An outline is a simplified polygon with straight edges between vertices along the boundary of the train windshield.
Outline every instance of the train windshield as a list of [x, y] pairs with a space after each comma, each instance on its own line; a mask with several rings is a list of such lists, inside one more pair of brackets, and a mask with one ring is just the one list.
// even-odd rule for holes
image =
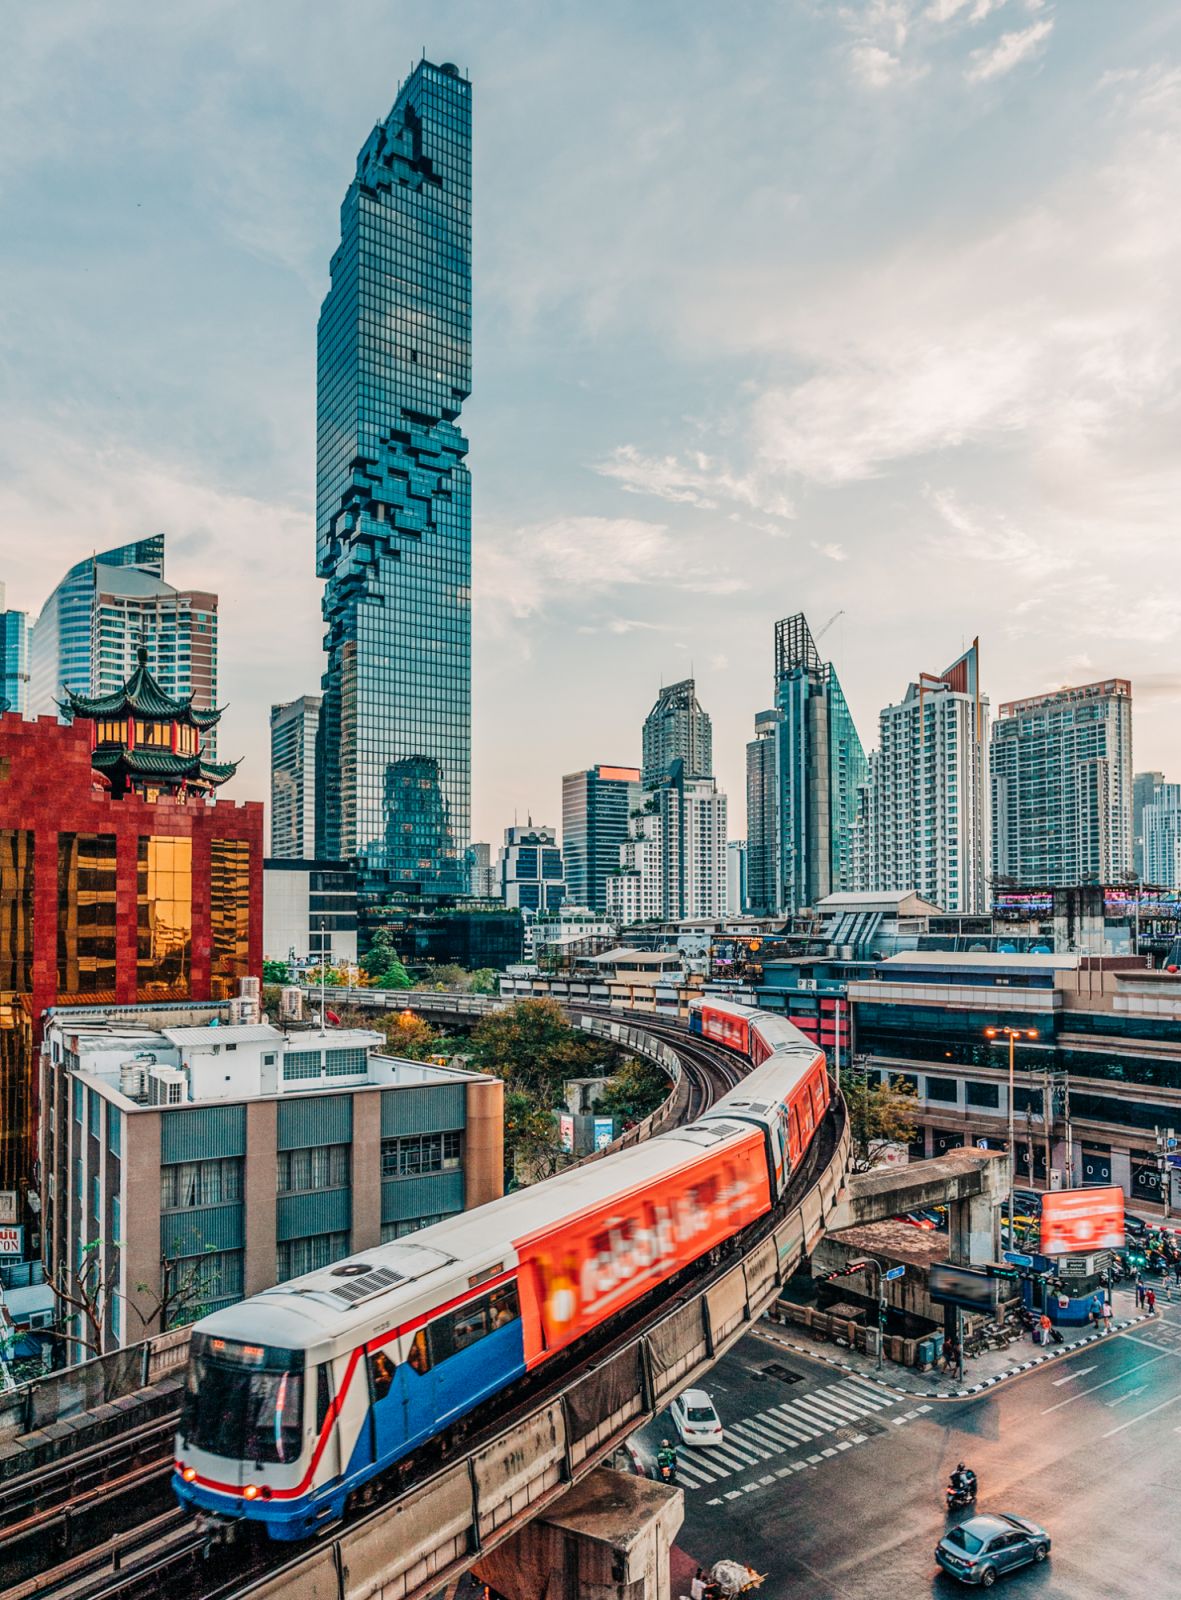
[[193, 1333], [180, 1432], [190, 1446], [221, 1457], [261, 1464], [292, 1462], [298, 1457], [301, 1444], [304, 1352], [250, 1344]]

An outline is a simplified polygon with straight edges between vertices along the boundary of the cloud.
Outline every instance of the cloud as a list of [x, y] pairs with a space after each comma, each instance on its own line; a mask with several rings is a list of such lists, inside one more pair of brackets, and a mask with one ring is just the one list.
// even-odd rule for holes
[[968, 82], [975, 83], [988, 81], [1006, 74], [1030, 57], [1050, 34], [1054, 25], [1052, 19], [1044, 19], [1024, 29], [1003, 34], [996, 44], [973, 52], [965, 76]]
[[848, 560], [848, 554], [840, 543], [832, 542], [820, 543], [813, 541], [812, 548], [828, 559], [837, 562], [842, 562]]
[[901, 57], [880, 45], [862, 41], [851, 47], [849, 54], [853, 77], [864, 86], [873, 89], [886, 89], [912, 83], [925, 76], [929, 68], [925, 63], [906, 64]]
[[616, 481], [626, 492], [652, 495], [672, 503], [693, 505], [703, 509], [716, 510], [724, 499], [748, 507], [767, 515], [789, 518], [795, 514], [792, 502], [782, 491], [760, 484], [756, 478], [736, 475], [723, 463], [702, 452], [694, 451], [686, 457], [644, 455], [635, 445], [625, 444], [618, 447], [594, 467], [597, 472]]

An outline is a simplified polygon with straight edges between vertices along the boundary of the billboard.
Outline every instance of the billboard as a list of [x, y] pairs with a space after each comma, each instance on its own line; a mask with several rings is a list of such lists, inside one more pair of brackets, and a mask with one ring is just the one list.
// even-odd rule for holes
[[23, 1254], [23, 1226], [0, 1226], [0, 1258], [21, 1258]]
[[0, 1224], [13, 1224], [17, 1223], [18, 1205], [18, 1196], [16, 1191], [0, 1191]]
[[560, 1143], [562, 1151], [573, 1153], [575, 1127], [573, 1114], [562, 1113], [559, 1117]]
[[931, 1300], [940, 1304], [960, 1306], [970, 1309], [991, 1311], [996, 1307], [997, 1281], [982, 1269], [959, 1266], [946, 1262], [931, 1264], [928, 1275], [928, 1293]]
[[1120, 1187], [1078, 1189], [1048, 1192], [1042, 1196], [1040, 1250], [1043, 1255], [1088, 1254], [1107, 1249], [1122, 1249], [1124, 1245], [1124, 1194]]
[[611, 1144], [614, 1136], [614, 1126], [612, 1117], [600, 1117], [596, 1116], [593, 1121], [593, 1137], [595, 1150], [601, 1150]]

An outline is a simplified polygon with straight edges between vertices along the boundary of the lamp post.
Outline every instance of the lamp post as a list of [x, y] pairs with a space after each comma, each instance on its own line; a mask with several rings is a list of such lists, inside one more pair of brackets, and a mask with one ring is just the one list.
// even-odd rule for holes
[[[992, 1042], [1002, 1036], [1008, 1037], [1009, 1056], [1008, 1079], [1008, 1151], [1010, 1159], [1010, 1169], [1008, 1205], [1009, 1248], [1014, 1249], [1013, 1215], [1014, 1211], [1015, 1137], [1014, 1104], [1015, 1046], [1018, 1038], [1036, 1039], [1038, 1034], [1036, 1029], [1023, 1029], [1003, 1026], [999, 1027], [989, 1027], [984, 1030], [985, 1036]], [[1030, 1182], [1033, 1182], [1033, 1165], [1031, 1156]]]

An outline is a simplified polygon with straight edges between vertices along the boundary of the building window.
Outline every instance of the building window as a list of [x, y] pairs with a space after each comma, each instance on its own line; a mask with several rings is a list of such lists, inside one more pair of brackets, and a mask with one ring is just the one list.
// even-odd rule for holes
[[326, 1076], [338, 1076], [364, 1074], [368, 1071], [368, 1052], [363, 1049], [329, 1049], [326, 1053]]
[[285, 1081], [319, 1078], [321, 1071], [321, 1051], [291, 1051], [284, 1056], [283, 1076]]
[[968, 1107], [999, 1108], [999, 1085], [994, 1082], [980, 1082], [968, 1081], [965, 1085], [965, 1100]]
[[137, 871], [138, 919], [138, 955], [137, 992], [139, 999], [164, 998], [188, 998], [192, 934], [192, 844], [189, 838], [152, 836], [139, 838]]
[[332, 1146], [279, 1151], [277, 1168], [278, 1176], [277, 1190], [279, 1194], [296, 1193], [347, 1187], [350, 1180], [350, 1147], [346, 1144], [337, 1144]]
[[165, 1317], [168, 1327], [185, 1326], [197, 1320], [216, 1307], [241, 1299], [244, 1291], [244, 1252], [239, 1249], [217, 1252], [208, 1252], [196, 1257], [180, 1257], [165, 1263], [164, 1280]]
[[111, 1153], [117, 1156], [121, 1154], [121, 1140], [122, 1112], [115, 1106], [108, 1104], [107, 1110], [108, 1132], [108, 1146]]
[[57, 987], [60, 996], [114, 996], [116, 965], [116, 836], [63, 833], [58, 834], [58, 894]]
[[101, 1097], [91, 1089], [88, 1093], [88, 1126], [89, 1132], [95, 1139], [99, 1139], [101, 1135]]
[[121, 1247], [122, 1239], [121, 1216], [121, 1200], [119, 1195], [115, 1193], [112, 1197], [111, 1206], [111, 1241], [116, 1248]]
[[279, 1283], [325, 1267], [347, 1255], [349, 1248], [349, 1231], [342, 1231], [279, 1242], [277, 1253], [277, 1275]]
[[214, 998], [228, 998], [236, 993], [238, 979], [249, 974], [249, 929], [251, 874], [251, 846], [249, 841], [214, 839], [210, 846], [211, 985]]
[[925, 1081], [927, 1099], [950, 1103], [956, 1103], [958, 1098], [957, 1080], [939, 1077], [927, 1077]]
[[458, 1132], [443, 1133], [383, 1139], [381, 1147], [382, 1177], [414, 1176], [458, 1168], [461, 1161], [462, 1137]]
[[385, 1222], [381, 1225], [381, 1243], [384, 1244], [445, 1220], [447, 1216], [458, 1213], [439, 1213], [416, 1218]]
[[237, 1202], [243, 1199], [243, 1157], [232, 1157], [174, 1164], [161, 1168], [161, 1211], [169, 1211]]

